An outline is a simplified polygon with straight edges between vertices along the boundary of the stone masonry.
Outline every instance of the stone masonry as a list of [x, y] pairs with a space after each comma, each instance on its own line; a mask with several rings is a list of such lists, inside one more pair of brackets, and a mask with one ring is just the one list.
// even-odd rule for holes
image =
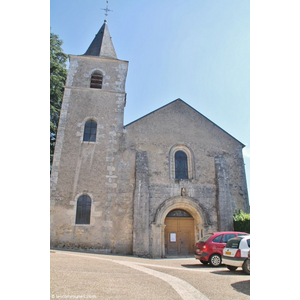
[[[248, 196], [242, 150], [244, 145], [182, 100], [178, 99], [125, 126], [123, 122], [126, 99], [125, 84], [129, 62], [118, 59], [105, 21], [85, 55], [70, 55], [70, 63], [61, 112], [51, 176], [51, 246], [59, 248], [86, 249], [104, 253], [116, 253], [155, 257], [164, 257], [166, 252], [165, 223], [168, 214], [173, 210], [184, 210], [193, 218], [194, 230], [193, 242], [209, 232], [233, 230], [232, 216], [235, 210], [240, 209], [249, 212]], [[176, 178], [176, 160], [175, 155], [178, 151], [183, 152], [186, 157], [187, 178], [181, 179]], [[97, 125], [95, 141], [83, 141], [85, 126], [90, 119]], [[76, 220], [76, 215], [81, 213], [79, 203], [83, 197], [90, 199], [90, 204], [86, 204], [86, 221], [82, 224]], [[101, 88], [91, 88], [91, 81], [94, 73], [101, 74]]]

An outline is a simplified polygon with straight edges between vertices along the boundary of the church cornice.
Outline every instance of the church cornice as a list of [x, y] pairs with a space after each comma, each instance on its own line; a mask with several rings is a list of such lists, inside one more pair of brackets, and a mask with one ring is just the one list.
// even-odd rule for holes
[[102, 57], [95, 56], [81, 55], [77, 55], [69, 54], [69, 59], [73, 58], [77, 58], [91, 60], [96, 60], [100, 61], [98, 60], [109, 61], [120, 62], [127, 63], [128, 65], [129, 61], [117, 59], [117, 58], [106, 57], [102, 56]]
[[107, 93], [118, 94], [122, 94], [122, 95], [126, 94], [126, 92], [120, 91], [114, 91], [102, 89], [92, 89], [89, 87], [80, 87], [68, 86], [63, 87], [66, 89], [75, 90], [80, 90], [91, 91], [99, 93]]

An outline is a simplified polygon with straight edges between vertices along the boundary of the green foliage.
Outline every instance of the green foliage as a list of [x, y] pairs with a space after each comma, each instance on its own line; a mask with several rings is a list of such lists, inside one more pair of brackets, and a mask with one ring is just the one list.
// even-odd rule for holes
[[66, 62], [68, 56], [64, 53], [61, 47], [62, 43], [58, 36], [50, 32], [50, 166], [52, 163], [56, 139], [57, 128], [59, 120], [61, 106], [66, 78], [67, 76]]
[[234, 226], [234, 230], [237, 231], [245, 232], [250, 233], [250, 214], [248, 214], [242, 211], [243, 210], [238, 210], [237, 212], [236, 210], [233, 216]]

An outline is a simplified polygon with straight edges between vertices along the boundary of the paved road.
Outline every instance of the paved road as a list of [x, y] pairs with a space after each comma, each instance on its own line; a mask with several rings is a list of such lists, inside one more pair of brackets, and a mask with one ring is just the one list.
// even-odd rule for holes
[[51, 262], [51, 272], [50, 299], [122, 299], [173, 300], [190, 300], [194, 299], [205, 300], [237, 300], [250, 299], [250, 276], [245, 275], [240, 269], [231, 273], [225, 266], [215, 268], [203, 265], [193, 258], [159, 259], [149, 259], [126, 256], [107, 255], [76, 252], [51, 250], [50, 254]]

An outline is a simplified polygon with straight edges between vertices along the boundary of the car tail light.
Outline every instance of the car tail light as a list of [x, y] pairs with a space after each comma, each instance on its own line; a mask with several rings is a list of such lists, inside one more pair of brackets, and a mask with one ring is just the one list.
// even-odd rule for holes
[[205, 246], [204, 244], [203, 249], [206, 249], [206, 245]]
[[241, 257], [241, 251], [242, 250], [238, 249], [235, 255], [235, 257]]

